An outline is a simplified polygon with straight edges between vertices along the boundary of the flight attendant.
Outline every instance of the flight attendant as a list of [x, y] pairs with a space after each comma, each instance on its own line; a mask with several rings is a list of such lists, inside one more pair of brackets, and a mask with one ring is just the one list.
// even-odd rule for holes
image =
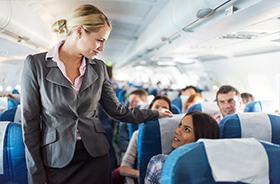
[[22, 120], [24, 141], [26, 149], [26, 159], [28, 171], [28, 182], [31, 184], [41, 184], [45, 183], [52, 184], [76, 184], [80, 183], [87, 184], [101, 184], [111, 183], [111, 174], [109, 154], [109, 144], [106, 139], [104, 127], [98, 119], [96, 110], [98, 101], [105, 111], [112, 117], [122, 122], [128, 122], [136, 124], [141, 123], [148, 120], [166, 116], [173, 116], [169, 110], [163, 109], [156, 111], [144, 109], [142, 110], [134, 108], [130, 109], [120, 104], [112, 88], [104, 62], [95, 58], [99, 52], [103, 51], [105, 42], [108, 38], [112, 27], [107, 17], [97, 8], [91, 5], [82, 5], [73, 11], [69, 19], [65, 20], [59, 20], [53, 24], [52, 28], [54, 32], [67, 34], [66, 40], [61, 41], [54, 46], [50, 51], [33, 55], [27, 56], [22, 74], [21, 89]]

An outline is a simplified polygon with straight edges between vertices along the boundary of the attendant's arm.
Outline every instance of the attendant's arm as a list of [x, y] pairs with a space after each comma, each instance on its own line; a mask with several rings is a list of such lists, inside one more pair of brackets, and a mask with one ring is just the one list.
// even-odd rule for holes
[[21, 79], [21, 106], [23, 134], [23, 138], [25, 146], [26, 161], [28, 172], [28, 182], [34, 184], [41, 184], [46, 182], [47, 180], [42, 159], [40, 148], [41, 143], [40, 130], [40, 123], [41, 103], [39, 89], [39, 85], [37, 79], [39, 78], [37, 72], [33, 56], [29, 55], [25, 61]]
[[156, 118], [167, 116], [171, 117], [172, 113], [163, 110], [157, 111], [145, 109], [132, 108], [130, 109], [127, 107], [121, 105], [116, 96], [115, 92], [114, 92], [107, 72], [105, 66], [105, 64], [100, 64], [103, 66], [104, 74], [104, 81], [102, 87], [102, 93], [100, 101], [99, 101], [104, 110], [112, 117], [122, 122], [128, 122], [133, 124], [137, 124], [153, 119], [158, 119]]

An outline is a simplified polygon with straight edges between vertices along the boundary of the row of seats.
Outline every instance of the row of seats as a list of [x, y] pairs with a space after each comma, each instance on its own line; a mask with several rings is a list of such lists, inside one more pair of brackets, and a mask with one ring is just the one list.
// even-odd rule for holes
[[[270, 183], [280, 183], [280, 177], [279, 173], [280, 163], [280, 133], [280, 116], [272, 115], [264, 113], [243, 113], [239, 114], [235, 114], [225, 117], [220, 123], [221, 138], [225, 140], [232, 140], [232, 138], [250, 138], [266, 141], [261, 143], [266, 151], [269, 161], [269, 175]], [[182, 146], [171, 153], [166, 161], [166, 165], [164, 165], [162, 183], [206, 183], [216, 183], [213, 178], [204, 147], [204, 143], [200, 142], [196, 142]], [[174, 138], [176, 128], [184, 115], [180, 114], [175, 116], [172, 118], [163, 118], [149, 121], [141, 125], [138, 136], [138, 152], [140, 176], [140, 183], [143, 184], [145, 176], [147, 164], [152, 156], [163, 153], [168, 154], [172, 149], [171, 145]], [[235, 150], [238, 152], [242, 152], [242, 150]], [[234, 183], [243, 183], [241, 182], [231, 182]], [[259, 158], [253, 158], [257, 160]], [[185, 160], [182, 163], [181, 160]]]

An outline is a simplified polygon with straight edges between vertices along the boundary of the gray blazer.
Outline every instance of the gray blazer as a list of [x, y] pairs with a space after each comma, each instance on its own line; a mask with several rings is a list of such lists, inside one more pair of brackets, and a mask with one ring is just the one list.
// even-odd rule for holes
[[29, 179], [29, 183], [42, 183], [46, 181], [44, 165], [51, 167], [61, 168], [67, 165], [73, 157], [75, 149], [76, 139], [76, 131], [79, 130], [85, 147], [92, 157], [97, 157], [102, 156], [108, 153], [109, 147], [105, 134], [105, 130], [98, 118], [96, 114], [97, 103], [99, 102], [105, 111], [112, 117], [120, 121], [138, 124], [150, 119], [155, 119], [159, 115], [157, 111], [134, 109], [130, 109], [120, 104], [112, 88], [107, 72], [106, 65], [100, 60], [96, 59], [92, 60], [86, 59], [87, 65], [82, 84], [78, 96], [67, 79], [63, 75], [53, 60], [49, 59], [45, 60], [46, 52], [34, 55], [28, 55], [25, 61], [21, 81], [21, 96], [23, 135], [26, 151], [26, 157]]

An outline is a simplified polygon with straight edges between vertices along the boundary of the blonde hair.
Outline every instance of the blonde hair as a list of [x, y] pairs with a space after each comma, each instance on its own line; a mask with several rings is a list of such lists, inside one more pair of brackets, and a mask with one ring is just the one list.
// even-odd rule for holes
[[80, 6], [72, 12], [71, 16], [68, 20], [64, 19], [59, 20], [55, 22], [52, 26], [52, 31], [59, 34], [65, 33], [69, 36], [77, 26], [81, 25], [87, 33], [94, 32], [98, 32], [102, 27], [107, 26], [112, 29], [111, 23], [110, 22], [107, 17], [103, 12], [93, 5], [86, 4]]

